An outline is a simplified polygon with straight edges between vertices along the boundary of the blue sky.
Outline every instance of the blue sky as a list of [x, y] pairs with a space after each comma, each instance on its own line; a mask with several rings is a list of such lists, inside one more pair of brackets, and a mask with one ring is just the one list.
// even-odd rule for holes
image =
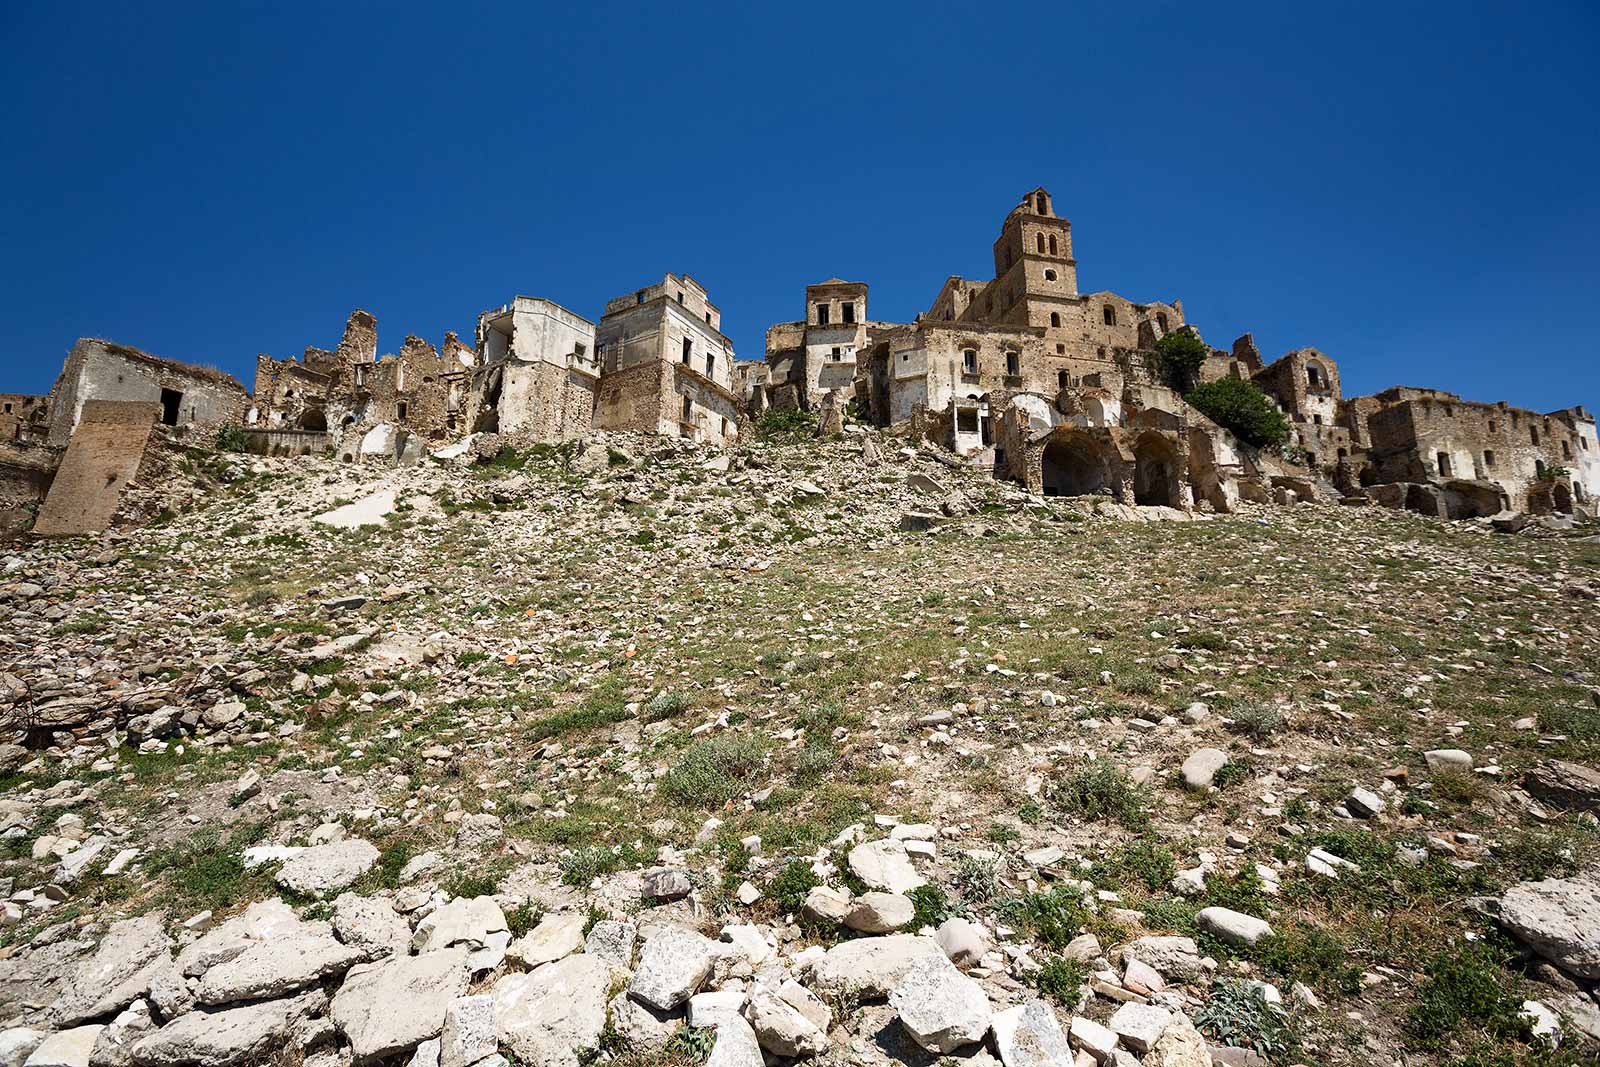
[[332, 347], [352, 307], [378, 315], [380, 351], [396, 351], [408, 332], [439, 342], [448, 328], [470, 338], [476, 314], [519, 293], [548, 296], [593, 319], [606, 301], [672, 269], [706, 283], [742, 358], [760, 358], [767, 325], [801, 316], [804, 284], [835, 275], [871, 283], [871, 317], [905, 321], [926, 307], [948, 274], [988, 278], [997, 227], [1025, 190], [1044, 184], [1073, 226], [1081, 289], [1184, 302], [1189, 319], [1219, 348], [1250, 330], [1268, 358], [1313, 343], [1340, 361], [1346, 394], [1412, 383], [1543, 409], [1600, 402], [1600, 365], [1581, 317], [1596, 310], [1600, 7], [1591, 3], [1111, 5], [912, 4], [699, 6], [588, 4], [107, 4], [12, 2], [0, 9], [6, 160], [0, 171], [0, 391], [46, 391], [76, 336], [100, 336], [251, 377], [256, 352], [291, 357], [310, 344]]

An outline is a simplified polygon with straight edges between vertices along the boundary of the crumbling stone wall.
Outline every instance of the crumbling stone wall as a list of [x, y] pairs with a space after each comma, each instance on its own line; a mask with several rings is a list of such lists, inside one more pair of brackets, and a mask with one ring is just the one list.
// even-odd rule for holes
[[109, 527], [117, 509], [123, 489], [136, 477], [153, 429], [163, 412], [161, 404], [137, 401], [87, 400], [78, 411], [76, 427], [33, 530], [41, 536], [76, 535], [101, 531]]
[[100, 339], [83, 338], [74, 345], [50, 394], [48, 443], [57, 447], [66, 447], [77, 427], [86, 403], [97, 400], [156, 403], [158, 421], [183, 429], [202, 432], [242, 422], [249, 403], [248, 393], [238, 381], [219, 370], [160, 358], [135, 348]]
[[28, 394], [4, 393], [0, 395], [0, 441], [27, 443], [47, 440], [49, 428], [49, 397]]
[[1543, 414], [1501, 403], [1493, 404], [1465, 401], [1448, 392], [1397, 388], [1376, 395], [1385, 404], [1366, 417], [1371, 439], [1369, 458], [1379, 482], [1442, 482], [1457, 479], [1497, 483], [1513, 507], [1533, 509], [1542, 483], [1548, 480], [1569, 484], [1573, 499], [1594, 497], [1600, 491], [1597, 464], [1584, 462], [1585, 456], [1600, 455], [1593, 420], [1579, 408]]

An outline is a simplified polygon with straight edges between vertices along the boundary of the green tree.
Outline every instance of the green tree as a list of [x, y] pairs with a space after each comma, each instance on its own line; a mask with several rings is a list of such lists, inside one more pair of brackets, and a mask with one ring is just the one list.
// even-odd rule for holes
[[1193, 330], [1184, 329], [1164, 335], [1155, 345], [1160, 371], [1171, 388], [1182, 394], [1194, 388], [1201, 368], [1209, 355], [1210, 349]]
[[1184, 397], [1189, 403], [1215, 422], [1234, 433], [1244, 443], [1257, 447], [1270, 447], [1280, 445], [1287, 439], [1288, 425], [1283, 415], [1253, 382], [1230, 377], [1215, 380], [1192, 390]]

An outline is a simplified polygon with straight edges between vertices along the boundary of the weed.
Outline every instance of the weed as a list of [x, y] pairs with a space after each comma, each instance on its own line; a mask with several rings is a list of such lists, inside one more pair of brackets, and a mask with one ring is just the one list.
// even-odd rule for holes
[[1039, 969], [1028, 978], [1041, 994], [1067, 1006], [1075, 1006], [1080, 998], [1082, 987], [1089, 974], [1089, 966], [1081, 961], [1058, 956], [1048, 956]]
[[1140, 885], [1151, 891], [1160, 891], [1170, 885], [1177, 872], [1176, 860], [1172, 851], [1152, 837], [1142, 837], [1121, 847], [1109, 857], [1095, 864], [1094, 873], [1095, 880], [1121, 887]]
[[1245, 703], [1231, 709], [1228, 714], [1230, 721], [1230, 728], [1257, 740], [1264, 740], [1282, 728], [1286, 720], [1282, 712], [1273, 706], [1259, 703]]
[[919, 930], [925, 927], [937, 927], [956, 912], [944, 891], [933, 885], [922, 885], [911, 890], [906, 894], [914, 904], [913, 930]]
[[996, 914], [1009, 923], [1029, 930], [1040, 941], [1049, 947], [1059, 949], [1064, 947], [1076, 936], [1090, 916], [1081, 897], [1073, 890], [1063, 887], [1057, 887], [1043, 893], [1034, 893], [1002, 902], [996, 909]]
[[983, 904], [993, 899], [999, 889], [999, 865], [997, 859], [986, 859], [964, 854], [960, 859], [952, 881], [957, 892], [962, 899], [970, 904]]
[[696, 741], [685, 750], [677, 765], [670, 770], [662, 781], [660, 789], [663, 796], [681, 806], [714, 809], [743, 794], [749, 782], [765, 763], [766, 744], [762, 739], [749, 735], [730, 735]]
[[1445, 1047], [1450, 1037], [1463, 1032], [1468, 1026], [1496, 1037], [1527, 1037], [1529, 1023], [1520, 1017], [1520, 1000], [1510, 992], [1502, 967], [1503, 955], [1496, 949], [1484, 943], [1451, 947], [1435, 955], [1423, 969], [1427, 980], [1420, 993], [1420, 1002], [1409, 1010], [1404, 1028], [1411, 1042], [1418, 1048], [1437, 1049]]
[[1195, 1027], [1224, 1045], [1248, 1048], [1263, 1056], [1275, 1059], [1292, 1057], [1300, 1045], [1300, 1038], [1290, 1017], [1267, 1001], [1261, 987], [1248, 981], [1235, 979], [1220, 982], [1207, 1002], [1194, 1016]]
[[805, 861], [796, 859], [788, 862], [768, 886], [768, 894], [785, 912], [792, 913], [800, 911], [810, 890], [821, 883], [820, 879]]
[[1145, 790], [1133, 782], [1126, 772], [1107, 761], [1092, 760], [1083, 762], [1054, 787], [1050, 798], [1063, 810], [1086, 819], [1116, 821], [1135, 829], [1142, 829], [1149, 824]]

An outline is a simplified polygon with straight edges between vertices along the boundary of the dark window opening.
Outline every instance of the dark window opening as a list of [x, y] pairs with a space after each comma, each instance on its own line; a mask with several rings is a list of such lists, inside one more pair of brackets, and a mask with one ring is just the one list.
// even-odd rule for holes
[[820, 303], [816, 305], [817, 317], [817, 323], [824, 326], [829, 324], [830, 310], [829, 305], [825, 303]]
[[1572, 456], [1572, 452], [1569, 441], [1562, 441], [1562, 449], [1564, 458], [1570, 459]]
[[1048, 242], [1049, 246], [1049, 254], [1056, 255], [1058, 250], [1057, 239], [1054, 235], [1051, 235]]
[[842, 359], [841, 347], [836, 346], [832, 348], [831, 357], [833, 362], [840, 362]]
[[1491, 468], [1495, 467], [1496, 459], [1494, 450], [1485, 450], [1483, 454], [1485, 468]]
[[1438, 452], [1436, 458], [1439, 473], [1441, 477], [1448, 477], [1452, 476], [1451, 460], [1449, 455], [1445, 452]]
[[1534, 445], [1539, 445], [1539, 433], [1537, 428], [1530, 426], [1531, 443]]
[[1323, 419], [1321, 414], [1314, 414], [1313, 418], [1314, 424], [1319, 426], [1323, 424]]
[[1059, 354], [1064, 354], [1066, 351], [1065, 345], [1059, 342], [1056, 346], [1056, 352]]
[[1045, 235], [1040, 234], [1036, 236], [1036, 249], [1039, 254], [1045, 253], [1046, 249], [1046, 242]]
[[1165, 313], [1158, 313], [1157, 318], [1157, 322], [1163, 334], [1169, 332], [1169, 320]]
[[1496, 432], [1497, 426], [1496, 421], [1492, 419], [1488, 421], [1488, 431], [1492, 433]]
[[691, 362], [692, 352], [692, 340], [687, 338], [682, 341], [681, 360], [683, 364], [687, 365]]
[[684, 293], [680, 290], [676, 295], [676, 300], [680, 305], [684, 305]]
[[847, 324], [851, 324], [855, 323], [855, 306], [853, 302], [844, 302], [841, 307], [842, 313], [842, 321]]
[[1037, 211], [1040, 214], [1047, 214], [1047, 200], [1043, 195], [1039, 195], [1036, 199]]
[[163, 388], [160, 393], [161, 413], [161, 420], [163, 424], [171, 426], [178, 425], [179, 412], [183, 394], [179, 391]]
[[642, 305], [646, 299], [646, 291], [642, 290], [637, 292], [636, 297], [636, 303]]
[[399, 401], [397, 408], [397, 418], [402, 421], [406, 419], [408, 414], [408, 403], [404, 401]]
[[1116, 312], [1114, 307], [1107, 305], [1103, 308], [1103, 320], [1105, 325], [1116, 325]]
[[971, 374], [977, 373], [977, 355], [976, 351], [966, 349], [963, 353], [963, 369], [964, 373]]
[[974, 408], [963, 407], [957, 409], [957, 431], [964, 433], [974, 433], [979, 431], [978, 409]]
[[725, 438], [728, 433], [728, 420], [725, 418], [721, 418], [721, 433]]
[[1054, 328], [1059, 328], [1061, 325], [1061, 321], [1060, 314], [1056, 312], [1050, 312], [1050, 326]]
[[1008, 375], [1015, 375], [1019, 374], [1020, 370], [1019, 366], [1020, 362], [1019, 354], [1009, 351], [1006, 355], [1006, 371]]
[[1058, 389], [1068, 389], [1069, 377], [1067, 370], [1059, 370], [1057, 376]]
[[685, 396], [682, 401], [682, 421], [687, 422], [692, 421], [693, 411], [692, 403], [690, 398]]
[[708, 377], [713, 377], [713, 373], [715, 364], [715, 354], [709, 351], [706, 357], [706, 368], [705, 372]]
[[1044, 278], [1048, 281], [1057, 281], [1057, 272], [1052, 269], [1046, 269], [1044, 272]]

